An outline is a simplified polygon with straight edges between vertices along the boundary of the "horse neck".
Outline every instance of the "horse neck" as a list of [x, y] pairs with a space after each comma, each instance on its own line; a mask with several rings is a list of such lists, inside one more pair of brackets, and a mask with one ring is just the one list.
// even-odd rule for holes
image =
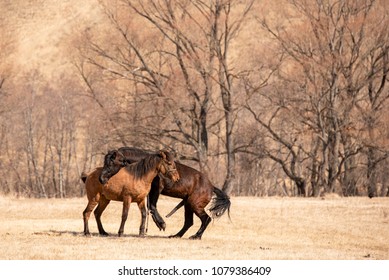
[[142, 179], [150, 182], [154, 179], [158, 172], [158, 168], [160, 163], [162, 159], [158, 156], [156, 155], [152, 155], [143, 159], [137, 163], [137, 167], [135, 172], [135, 176], [138, 178], [142, 178]]

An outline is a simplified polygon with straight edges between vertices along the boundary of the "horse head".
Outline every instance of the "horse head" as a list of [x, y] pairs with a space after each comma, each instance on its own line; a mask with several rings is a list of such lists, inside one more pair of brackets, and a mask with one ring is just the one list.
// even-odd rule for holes
[[176, 182], [180, 179], [180, 176], [176, 168], [176, 166], [174, 160], [175, 158], [173, 154], [169, 152], [162, 150], [159, 153], [160, 157], [162, 157], [162, 160], [159, 169], [159, 173], [166, 177], [170, 179], [171, 181]]
[[118, 173], [121, 168], [127, 165], [127, 162], [125, 157], [122, 153], [117, 150], [111, 150], [105, 155], [104, 160], [104, 165], [101, 173], [99, 177], [99, 180], [101, 184], [105, 184], [109, 179], [117, 173]]

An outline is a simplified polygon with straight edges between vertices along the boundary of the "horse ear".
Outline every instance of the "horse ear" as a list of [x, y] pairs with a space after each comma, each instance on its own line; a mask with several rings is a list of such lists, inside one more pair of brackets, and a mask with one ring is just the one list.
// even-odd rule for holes
[[115, 159], [117, 155], [117, 151], [115, 149], [113, 152], [112, 150], [112, 154], [110, 158], [112, 160], [114, 160]]
[[166, 160], [166, 156], [165, 152], [161, 150], [159, 153], [161, 157], [165, 160]]

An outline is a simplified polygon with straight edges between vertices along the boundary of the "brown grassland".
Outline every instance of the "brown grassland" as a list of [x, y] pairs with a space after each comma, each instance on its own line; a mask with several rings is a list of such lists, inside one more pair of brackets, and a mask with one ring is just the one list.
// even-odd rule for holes
[[[195, 217], [195, 224], [182, 239], [168, 239], [168, 235], [176, 233], [183, 224], [183, 209], [168, 219], [166, 232], [160, 232], [150, 218], [148, 235], [144, 238], [137, 237], [140, 215], [136, 205], [132, 203], [123, 238], [117, 238], [117, 231], [120, 223], [121, 203], [112, 202], [102, 216], [104, 227], [111, 235], [107, 237], [98, 237], [96, 224], [93, 215], [90, 221], [91, 237], [84, 237], [83, 232], [82, 212], [86, 204], [86, 198], [62, 199], [21, 199], [0, 197], [0, 259], [19, 260], [41, 259], [46, 260], [111, 259], [166, 259], [218, 259], [222, 260], [235, 259], [289, 259], [338, 260], [389, 259], [389, 198], [341, 198], [335, 197], [322, 199], [232, 197], [231, 222], [226, 215], [210, 224], [201, 241], [192, 241], [187, 238], [198, 229], [199, 221]], [[161, 214], [166, 215], [179, 201], [162, 196], [158, 204]]]

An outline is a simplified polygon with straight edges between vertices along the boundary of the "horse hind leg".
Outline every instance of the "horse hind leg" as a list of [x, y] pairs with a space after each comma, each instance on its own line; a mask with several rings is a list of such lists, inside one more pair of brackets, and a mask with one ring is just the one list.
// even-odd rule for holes
[[97, 207], [94, 212], [95, 217], [100, 235], [104, 236], [108, 236], [108, 234], [104, 229], [101, 222], [101, 216], [103, 212], [106, 208], [110, 202], [111, 201], [107, 199], [103, 196], [101, 196]]
[[196, 239], [200, 240], [204, 232], [211, 221], [212, 220], [210, 216], [206, 213], [204, 209], [201, 209], [203, 210], [199, 213], [195, 212], [198, 217], [199, 217], [201, 221], [201, 225], [197, 233], [189, 238], [195, 240]]
[[90, 234], [89, 227], [88, 223], [90, 216], [91, 213], [98, 203], [96, 200], [89, 200], [87, 205], [84, 211], [83, 212], [84, 231], [84, 235], [89, 236]]
[[193, 224], [193, 215], [194, 213], [191, 207], [187, 202], [185, 205], [185, 220], [183, 228], [176, 234], [171, 236], [168, 237], [170, 238], [181, 238]]

